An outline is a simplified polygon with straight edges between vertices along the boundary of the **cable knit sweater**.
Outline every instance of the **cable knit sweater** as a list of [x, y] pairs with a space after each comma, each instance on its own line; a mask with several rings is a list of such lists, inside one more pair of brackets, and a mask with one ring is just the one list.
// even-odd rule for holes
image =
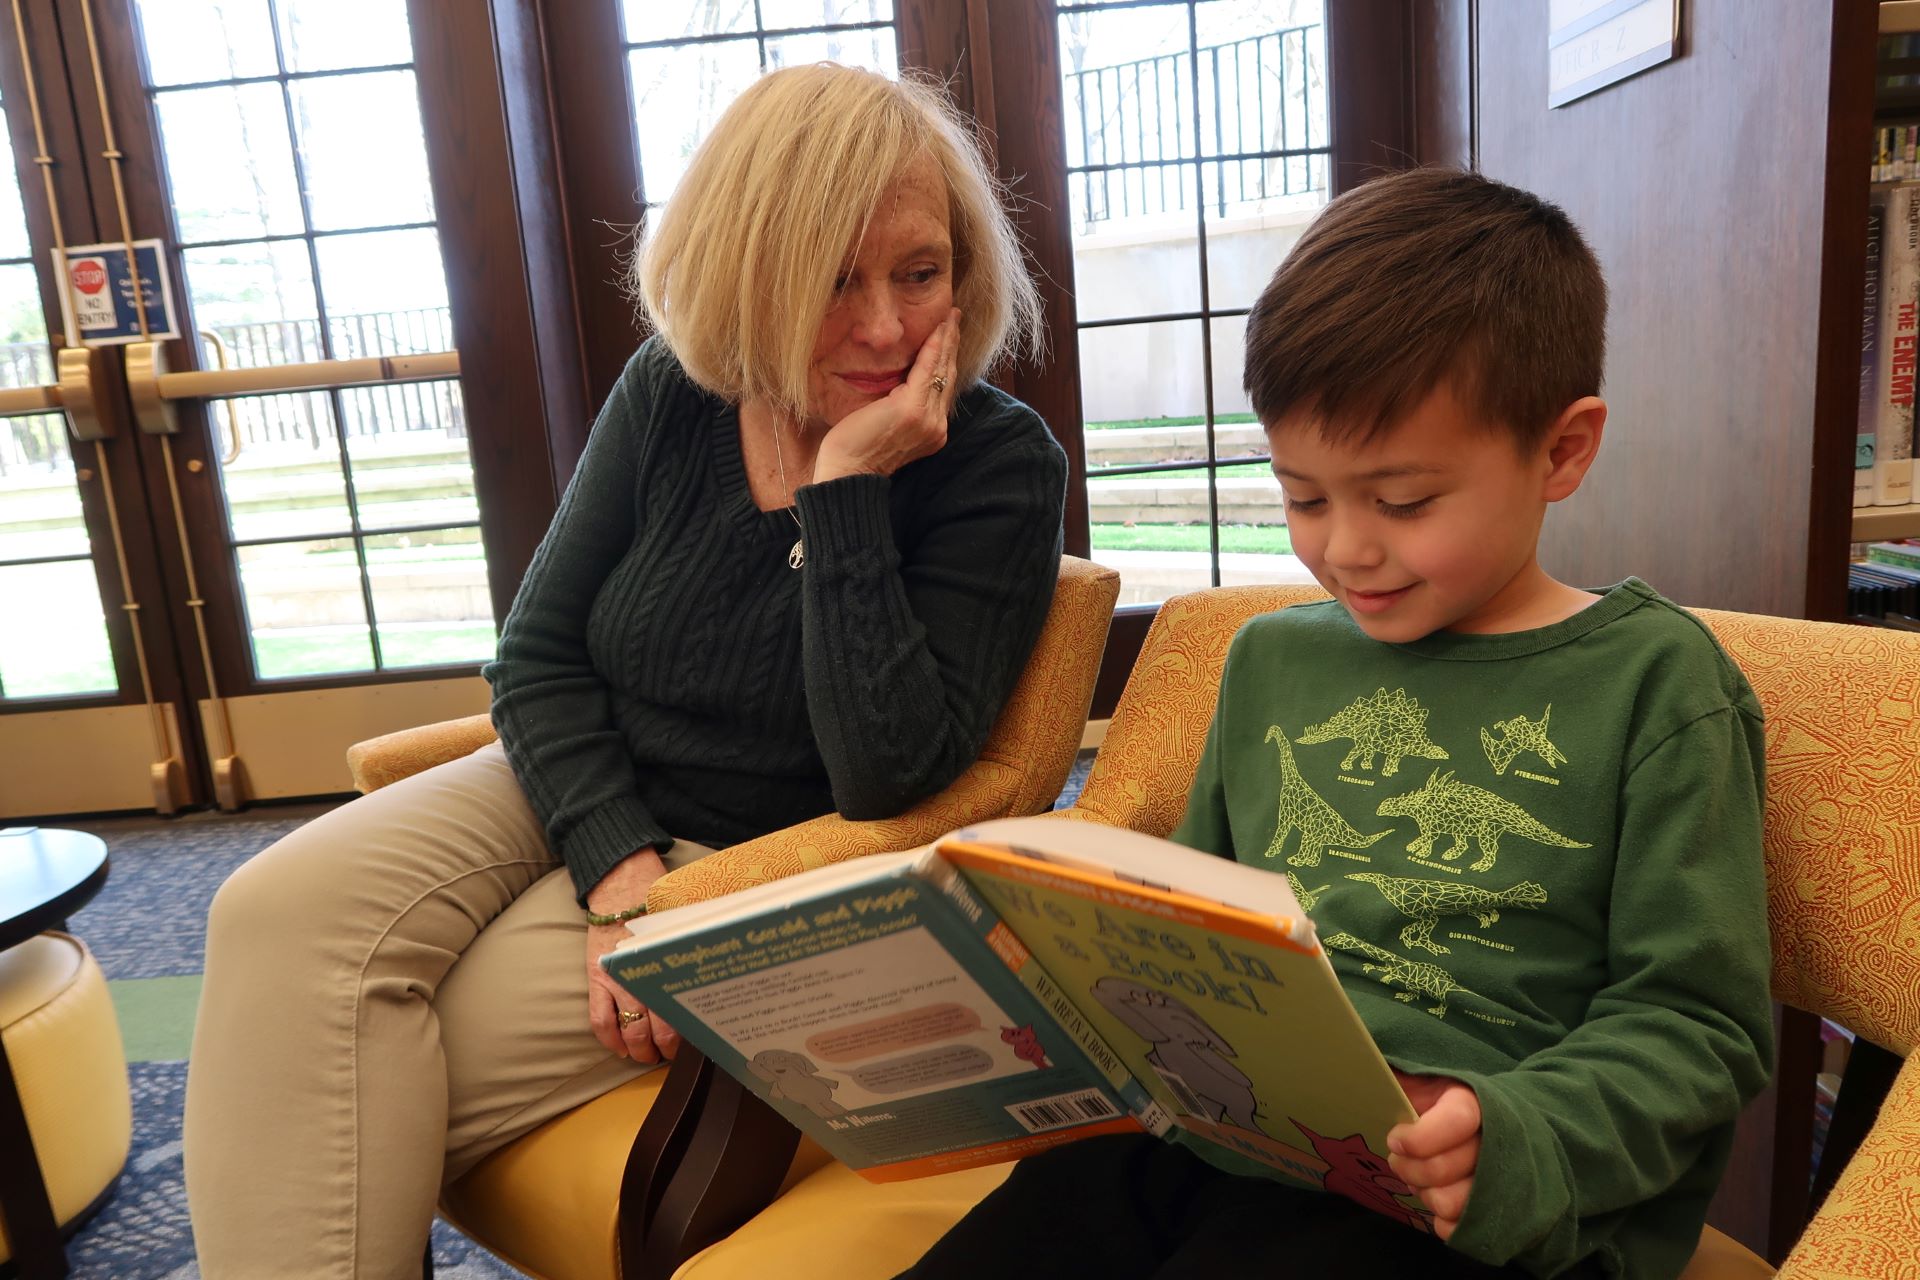
[[[974, 760], [1027, 658], [1050, 604], [1062, 542], [1065, 457], [1033, 410], [984, 383], [957, 397], [945, 448], [886, 477], [852, 476], [800, 487], [795, 510], [762, 511], [753, 503], [739, 447], [736, 408], [697, 387], [658, 337], [640, 347], [602, 410], [580, 463], [503, 626], [497, 660], [488, 666], [493, 720], [515, 772], [581, 896], [629, 854], [681, 838], [720, 848], [836, 809], [853, 820], [890, 816], [946, 786]], [[788, 567], [797, 513], [805, 532], [805, 569]]]

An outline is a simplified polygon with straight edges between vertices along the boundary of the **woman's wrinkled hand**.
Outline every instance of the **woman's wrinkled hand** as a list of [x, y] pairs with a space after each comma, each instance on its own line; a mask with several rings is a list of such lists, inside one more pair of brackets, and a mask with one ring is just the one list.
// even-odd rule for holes
[[[589, 1021], [596, 1039], [613, 1054], [648, 1064], [675, 1057], [680, 1037], [656, 1015], [649, 1012], [598, 964], [601, 957], [633, 936], [623, 924], [587, 927], [587, 953]], [[613, 868], [588, 894], [588, 909], [595, 914], [615, 915], [644, 901], [652, 883], [666, 871], [657, 852], [649, 848], [634, 853]]]
[[906, 464], [939, 451], [946, 443], [948, 421], [956, 393], [959, 311], [955, 308], [921, 347], [905, 381], [882, 398], [849, 414], [823, 436], [811, 476], [814, 483], [856, 474], [889, 476]]

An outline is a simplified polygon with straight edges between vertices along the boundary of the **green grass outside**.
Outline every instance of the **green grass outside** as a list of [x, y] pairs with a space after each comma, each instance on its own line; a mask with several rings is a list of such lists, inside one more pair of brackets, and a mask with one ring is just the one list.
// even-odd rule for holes
[[[1092, 545], [1095, 550], [1192, 552], [1207, 553], [1210, 549], [1209, 531], [1206, 525], [1145, 524], [1129, 525], [1096, 523], [1091, 526]], [[1222, 553], [1291, 554], [1289, 531], [1283, 526], [1221, 525], [1220, 530], [1220, 549]]]
[[[75, 655], [49, 636], [48, 642], [30, 653], [14, 651], [6, 669], [0, 671], [8, 700], [111, 692], [117, 687], [111, 660], [103, 656]], [[372, 670], [371, 648], [365, 633], [342, 630], [336, 633], [283, 635], [266, 632], [253, 637], [258, 669], [262, 678], [282, 678]], [[382, 659], [388, 668], [484, 662], [493, 658], [496, 642], [494, 628], [487, 623], [449, 623], [445, 625], [387, 630], [382, 633]]]
[[[425, 543], [406, 546], [368, 546], [367, 557], [370, 564], [388, 564], [471, 560], [478, 561], [484, 558], [483, 548], [477, 543]], [[355, 553], [351, 547], [339, 547], [323, 550], [310, 550], [300, 553], [300, 564], [355, 563]], [[368, 533], [369, 538], [380, 535]]]
[[[263, 679], [369, 670], [373, 667], [371, 647], [365, 632], [296, 635], [256, 634], [254, 641], [257, 665]], [[479, 662], [491, 659], [495, 650], [495, 632], [490, 623], [450, 623], [442, 625], [381, 632], [383, 662], [388, 668]]]
[[16, 645], [0, 672], [7, 700], [113, 692], [117, 686], [111, 656], [97, 652], [72, 653], [72, 642], [60, 643], [49, 637], [48, 642], [34, 651], [23, 654]]
[[[1085, 430], [1103, 430], [1160, 427], [1176, 427], [1202, 425], [1205, 421], [1204, 416], [1186, 416], [1128, 420], [1117, 420], [1085, 423]], [[1215, 416], [1215, 425], [1232, 425], [1251, 424], [1259, 421], [1254, 414], [1226, 414]]]
[[[116, 686], [112, 662], [104, 653], [79, 651], [49, 635], [46, 644], [30, 654], [17, 651], [1, 674], [9, 700], [111, 691]], [[263, 678], [284, 678], [372, 670], [371, 647], [364, 632], [342, 631], [316, 634], [259, 634], [253, 637], [258, 669]], [[492, 625], [484, 623], [451, 623], [391, 630], [382, 633], [384, 665], [400, 667], [483, 662], [493, 657], [496, 639]], [[1094, 524], [1091, 529], [1095, 550], [1207, 553], [1210, 549], [1209, 531], [1204, 524]], [[1223, 553], [1288, 554], [1292, 548], [1285, 526], [1222, 525], [1219, 548]], [[369, 548], [369, 559], [385, 563], [478, 558], [476, 545], [427, 544], [402, 548]], [[352, 561], [351, 549], [309, 553], [303, 560]], [[1220, 474], [1266, 474], [1263, 464], [1223, 468]], [[1184, 479], [1205, 475], [1202, 468], [1156, 474]]]

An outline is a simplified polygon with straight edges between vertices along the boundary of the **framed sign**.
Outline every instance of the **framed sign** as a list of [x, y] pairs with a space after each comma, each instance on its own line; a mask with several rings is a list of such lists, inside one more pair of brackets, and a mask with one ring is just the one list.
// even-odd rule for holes
[[1549, 108], [1559, 107], [1676, 56], [1679, 42], [1681, 0], [1550, 0], [1548, 48], [1549, 68]]
[[[52, 251], [57, 276], [62, 279], [61, 296], [67, 345], [117, 345], [149, 338], [178, 337], [172, 306], [169, 275], [160, 240], [135, 241], [132, 256], [124, 242], [67, 247], [64, 259], [58, 249]], [[143, 336], [136, 308], [131, 262], [137, 258], [140, 271], [138, 296], [146, 311], [147, 329]]]

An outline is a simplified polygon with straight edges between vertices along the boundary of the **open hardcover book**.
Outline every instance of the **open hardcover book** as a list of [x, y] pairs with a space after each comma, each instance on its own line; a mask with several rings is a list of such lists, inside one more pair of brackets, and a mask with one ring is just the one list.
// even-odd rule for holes
[[855, 859], [629, 924], [633, 939], [600, 962], [643, 1003], [842, 1162], [874, 1181], [893, 1181], [1019, 1158], [1083, 1136], [1143, 1131], [1233, 1153], [1281, 1177], [1338, 1192], [1424, 1230], [1428, 1214], [1387, 1168], [1385, 1133], [1416, 1115], [1347, 999], [1285, 877], [1131, 832], [1083, 822], [1022, 818], [967, 827], [926, 849]]

